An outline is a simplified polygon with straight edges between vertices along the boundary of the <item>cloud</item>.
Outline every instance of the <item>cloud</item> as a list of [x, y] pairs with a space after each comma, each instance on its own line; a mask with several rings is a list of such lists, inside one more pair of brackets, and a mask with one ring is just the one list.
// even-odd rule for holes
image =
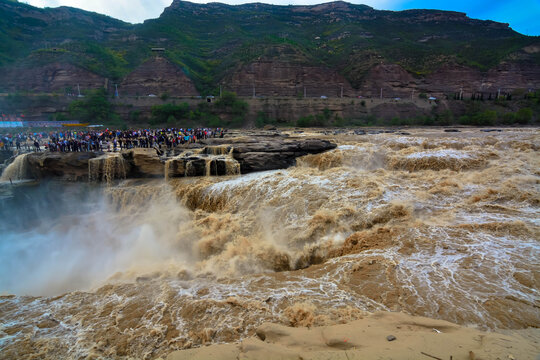
[[[492, 0], [456, 0], [452, 1], [444, 0], [348, 0], [352, 3], [368, 5], [376, 9], [385, 10], [397, 10], [426, 8], [433, 9], [450, 10], [464, 12], [470, 17], [482, 19], [488, 19], [508, 23], [516, 30], [531, 35], [540, 34], [540, 22], [536, 20], [540, 17], [540, 3], [536, 0], [508, 0], [504, 1]], [[25, 0], [28, 4], [41, 7], [71, 6], [108, 15], [112, 17], [133, 23], [140, 23], [147, 19], [156, 18], [162, 13], [164, 8], [172, 3], [173, 0], [38, 0]], [[234, 5], [259, 1], [280, 5], [309, 5], [323, 3], [331, 0], [215, 0]], [[209, 0], [190, 0], [197, 3], [207, 3]]]
[[[163, 12], [164, 8], [171, 4], [173, 0], [94, 0], [90, 1], [86, 0], [25, 0], [28, 4], [39, 7], [48, 7], [69, 6], [108, 15], [112, 17], [133, 23], [140, 23], [147, 19], [157, 18]], [[403, 0], [364, 0], [362, 1], [349, 1], [353, 3], [369, 5], [377, 9], [393, 9]], [[311, 5], [323, 3], [332, 0], [278, 0], [264, 1], [263, 2], [278, 5]], [[261, 0], [219, 0], [217, 1], [235, 5], [259, 1]], [[208, 3], [208, 0], [190, 0], [196, 3]]]
[[[221, 0], [217, 1], [233, 5], [237, 5], [241, 4], [257, 2], [270, 3], [276, 5], [311, 5], [320, 4], [326, 2], [335, 1], [337, 0], [272, 0], [268, 1], [260, 0]], [[362, 4], [370, 6], [376, 9], [391, 10], [398, 4], [403, 2], [403, 0], [363, 0], [359, 1], [351, 0], [343, 0], [355, 4]], [[188, 0], [195, 3], [206, 3], [211, 2], [207, 0]]]
[[156, 18], [162, 13], [164, 8], [172, 3], [172, 0], [94, 0], [90, 1], [86, 0], [27, 0], [26, 2], [31, 5], [41, 7], [49, 7], [68, 6], [82, 9], [108, 15], [112, 17], [133, 23], [140, 23], [147, 19]]

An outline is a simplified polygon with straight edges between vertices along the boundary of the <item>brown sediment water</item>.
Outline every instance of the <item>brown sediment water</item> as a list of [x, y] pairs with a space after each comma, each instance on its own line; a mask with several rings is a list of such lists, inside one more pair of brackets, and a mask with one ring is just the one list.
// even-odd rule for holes
[[127, 162], [120, 153], [107, 153], [107, 154], [88, 160], [88, 166], [89, 170], [88, 175], [90, 181], [102, 181], [109, 184], [115, 180], [122, 179], [126, 179], [127, 175]]
[[28, 171], [28, 163], [27, 154], [21, 154], [14, 159], [14, 161], [5, 168], [0, 177], [0, 181], [21, 180], [26, 179]]
[[[303, 157], [291, 169], [222, 177], [181, 178], [165, 181], [126, 181], [99, 191], [99, 202], [82, 216], [62, 214], [51, 230], [40, 228], [39, 239], [68, 232], [69, 246], [56, 239], [54, 248], [77, 260], [65, 267], [54, 268], [46, 278], [42, 273], [32, 274], [42, 286], [9, 283], [4, 290], [18, 295], [0, 297], [0, 350], [7, 358], [30, 356], [45, 358], [157, 358], [176, 350], [214, 343], [234, 342], [254, 334], [256, 327], [266, 321], [299, 327], [348, 323], [378, 310], [399, 311], [486, 329], [521, 329], [539, 326], [540, 244], [539, 206], [540, 202], [540, 132], [536, 129], [507, 130], [495, 134], [467, 128], [460, 133], [444, 133], [441, 129], [408, 130], [412, 135], [386, 134], [328, 136], [340, 145], [331, 152]], [[229, 148], [212, 149], [212, 156], [227, 156]], [[41, 271], [52, 269], [36, 261]]]
[[[222, 146], [209, 146], [199, 149], [185, 151], [165, 161], [164, 173], [166, 181], [176, 177], [193, 176], [237, 175], [240, 175], [240, 164], [232, 155], [234, 149], [230, 146], [220, 145]], [[204, 172], [198, 173], [196, 163], [204, 161]]]

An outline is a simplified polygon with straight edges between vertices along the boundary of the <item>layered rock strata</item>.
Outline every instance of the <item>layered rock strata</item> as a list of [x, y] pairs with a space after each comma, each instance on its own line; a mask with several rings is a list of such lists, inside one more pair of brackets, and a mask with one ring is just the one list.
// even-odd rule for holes
[[56, 62], [40, 66], [30, 67], [19, 67], [15, 66], [5, 69], [0, 72], [0, 88], [7, 92], [28, 91], [43, 93], [58, 92], [74, 95], [78, 95], [79, 88], [82, 91], [90, 89], [102, 88], [107, 86], [107, 80], [101, 76], [84, 69], [68, 63]]
[[242, 67], [232, 75], [230, 79], [226, 80], [225, 88], [234, 92], [241, 96], [284, 96], [307, 97], [317, 97], [324, 96], [331, 97], [350, 96], [354, 96], [354, 91], [348, 81], [334, 69], [314, 66], [298, 65], [290, 62], [274, 61], [257, 61]]
[[141, 65], [128, 75], [119, 85], [119, 90], [122, 95], [142, 95], [140, 96], [154, 95], [158, 96], [163, 94], [167, 94], [171, 96], [197, 96], [199, 94], [190, 78], [185, 74], [183, 70], [166, 59], [158, 56], [147, 61]]
[[120, 153], [60, 153], [40, 152], [26, 155], [25, 173], [22, 178], [40, 179], [53, 178], [69, 181], [108, 181], [127, 178], [145, 178], [236, 175], [259, 171], [282, 169], [294, 165], [297, 157], [319, 153], [335, 148], [336, 144], [322, 139], [286, 139], [282, 137], [252, 137], [254, 138], [210, 139], [204, 144], [193, 144], [195, 149], [177, 148], [159, 155], [155, 149], [146, 149], [138, 148], [124, 151]]

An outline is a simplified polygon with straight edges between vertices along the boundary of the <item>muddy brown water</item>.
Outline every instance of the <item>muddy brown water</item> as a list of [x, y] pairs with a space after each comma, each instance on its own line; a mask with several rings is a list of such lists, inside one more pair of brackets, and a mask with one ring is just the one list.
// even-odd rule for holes
[[119, 182], [108, 186], [41, 184], [1, 191], [2, 200], [0, 284], [0, 352], [4, 358], [157, 358], [176, 350], [212, 343], [233, 342], [254, 334], [255, 328], [266, 320], [294, 326], [313, 326], [348, 322], [378, 310], [402, 311], [484, 329], [520, 329], [540, 326], [539, 296], [540, 268], [540, 191], [540, 130], [516, 129], [491, 134], [472, 129], [450, 134], [438, 129], [409, 131], [411, 135], [388, 134], [327, 136], [338, 143], [338, 149], [322, 154], [305, 156], [294, 168], [238, 176]]

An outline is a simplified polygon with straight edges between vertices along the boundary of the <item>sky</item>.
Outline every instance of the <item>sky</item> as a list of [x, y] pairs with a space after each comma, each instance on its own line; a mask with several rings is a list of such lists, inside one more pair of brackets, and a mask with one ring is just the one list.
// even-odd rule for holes
[[[515, 30], [523, 34], [540, 36], [540, 0], [362, 0], [358, 1], [350, 0], [348, 2], [358, 4], [365, 4], [379, 10], [394, 10], [417, 9], [421, 8], [449, 10], [467, 13], [469, 17], [486, 20], [492, 20], [509, 24]], [[170, 5], [173, 0], [25, 0], [21, 1], [37, 7], [46, 7], [69, 6], [108, 15], [112, 17], [133, 23], [140, 23], [147, 19], [157, 18], [163, 12], [164, 8]], [[253, 0], [249, 1], [235, 0], [224, 0], [219, 2], [227, 3], [232, 5], [250, 2], [258, 2], [271, 3], [277, 5], [308, 5], [331, 1], [329, 0]], [[209, 1], [195, 0], [191, 2], [204, 3]]]

